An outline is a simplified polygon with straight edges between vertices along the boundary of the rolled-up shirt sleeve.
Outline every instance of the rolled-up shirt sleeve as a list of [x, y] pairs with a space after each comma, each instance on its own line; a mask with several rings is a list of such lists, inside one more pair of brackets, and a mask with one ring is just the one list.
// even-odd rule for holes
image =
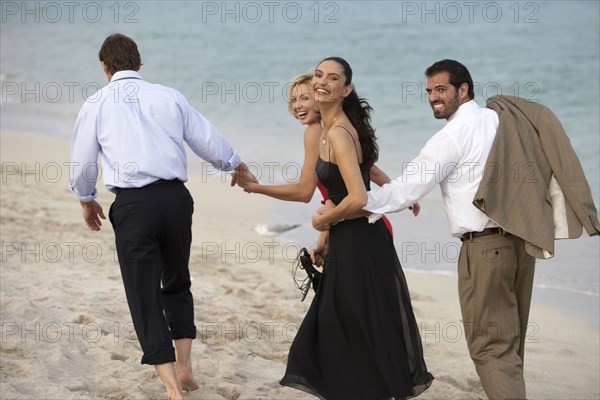
[[229, 171], [235, 169], [241, 162], [241, 158], [229, 142], [214, 125], [184, 99], [183, 101], [184, 107], [182, 111], [185, 123], [184, 135], [184, 139], [196, 155], [209, 162], [216, 168], [222, 171]]
[[91, 201], [98, 195], [96, 185], [98, 178], [98, 165], [97, 161], [100, 150], [100, 145], [97, 138], [97, 128], [96, 113], [90, 111], [88, 102], [82, 108], [77, 118], [72, 138], [71, 147], [71, 162], [69, 167], [70, 181], [70, 189], [79, 199], [85, 202]]
[[415, 159], [405, 165], [402, 175], [379, 188], [375, 187], [368, 192], [368, 203], [363, 209], [372, 213], [369, 217], [369, 222], [373, 223], [381, 218], [383, 214], [402, 211], [416, 202], [432, 191], [434, 187], [452, 173], [461, 157], [458, 145], [450, 135], [441, 132], [429, 140]]

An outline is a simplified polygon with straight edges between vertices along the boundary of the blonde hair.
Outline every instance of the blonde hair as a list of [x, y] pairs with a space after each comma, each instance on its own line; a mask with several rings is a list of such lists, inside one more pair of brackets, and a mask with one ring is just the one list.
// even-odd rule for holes
[[314, 75], [314, 72], [308, 72], [295, 76], [290, 83], [288, 94], [288, 111], [296, 117], [293, 111], [292, 98], [292, 93], [295, 88], [299, 85], [304, 84], [308, 85], [310, 88], [310, 83]]

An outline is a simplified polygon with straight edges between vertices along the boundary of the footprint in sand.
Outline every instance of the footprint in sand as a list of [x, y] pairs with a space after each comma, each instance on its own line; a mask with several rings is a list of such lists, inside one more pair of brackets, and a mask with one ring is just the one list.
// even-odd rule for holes
[[74, 323], [81, 324], [87, 324], [94, 323], [96, 322], [94, 318], [90, 316], [83, 315], [79, 315], [76, 319], [73, 320]]
[[2, 358], [6, 359], [6, 355], [14, 356], [18, 359], [22, 359], [25, 358], [26, 353], [23, 349], [16, 347], [0, 347], [0, 352], [4, 354], [2, 354]]
[[158, 376], [156, 372], [155, 372], [153, 368], [152, 370], [148, 370], [144, 371], [140, 374], [141, 381], [150, 382], [154, 383], [157, 378], [158, 380]]
[[129, 356], [112, 352], [111, 355], [111, 360], [125, 361], [130, 358], [129, 357]]
[[44, 313], [43, 307], [40, 307], [34, 302], [24, 297], [9, 297], [8, 301], [5, 302], [2, 306], [3, 312], [10, 314], [14, 311], [15, 315], [19, 315], [21, 321], [37, 321]]
[[282, 292], [282, 288], [278, 285], [275, 284], [271, 282], [263, 282], [256, 286], [257, 287], [253, 290], [259, 293], [263, 293], [272, 295], [274, 294], [278, 294]]
[[22, 377], [26, 376], [25, 371], [16, 364], [5, 360], [0, 360], [0, 383], [5, 383], [9, 382], [9, 378]]
[[217, 353], [222, 352], [223, 352], [229, 355], [234, 355], [234, 353], [229, 347], [223, 346], [215, 346], [214, 349]]
[[74, 381], [66, 384], [65, 383], [65, 388], [70, 391], [73, 392], [88, 392], [90, 391], [88, 385], [84, 382]]
[[433, 299], [433, 298], [427, 295], [425, 295], [417, 293], [410, 293], [411, 300], [414, 302], [428, 301], [432, 301]]
[[448, 384], [460, 390], [468, 393], [473, 391], [474, 387], [479, 387], [480, 385], [479, 381], [475, 382], [471, 382], [474, 380], [468, 380], [463, 383], [459, 382], [455, 379], [447, 375], [437, 375], [436, 378], [439, 382], [443, 382]]
[[239, 390], [233, 387], [227, 386], [221, 386], [217, 388], [217, 393], [222, 396], [228, 400], [236, 400], [240, 397], [241, 393]]
[[267, 352], [253, 351], [252, 354], [269, 361], [274, 361], [284, 363], [287, 359], [288, 355], [288, 351], [280, 352]]
[[241, 288], [240, 289], [236, 289], [233, 291], [235, 296], [238, 298], [245, 300], [250, 300], [254, 298], [255, 296], [254, 294], [245, 289]]

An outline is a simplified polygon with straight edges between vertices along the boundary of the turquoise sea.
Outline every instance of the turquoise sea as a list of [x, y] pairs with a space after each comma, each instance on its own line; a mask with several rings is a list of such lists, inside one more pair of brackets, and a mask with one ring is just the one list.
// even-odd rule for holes
[[[373, 118], [381, 148], [379, 165], [391, 176], [399, 176], [404, 164], [414, 158], [427, 139], [444, 125], [433, 118], [424, 93], [424, 69], [443, 57], [457, 59], [468, 67], [475, 82], [475, 100], [482, 106], [487, 97], [497, 94], [517, 95], [549, 105], [561, 120], [583, 165], [596, 205], [600, 205], [600, 5], [598, 1], [215, 1], [13, 1], [1, 1], [0, 37], [1, 129], [69, 137], [79, 108], [85, 99], [106, 83], [96, 55], [105, 36], [118, 31], [136, 39], [144, 64], [140, 72], [145, 79], [177, 88], [230, 139], [246, 161], [254, 163], [264, 182], [279, 183], [295, 179], [302, 159], [302, 127], [286, 111], [286, 85], [291, 77], [314, 67], [323, 57], [337, 55], [346, 58], [354, 69], [354, 83], [360, 96], [366, 97], [376, 111]], [[537, 264], [535, 298], [598, 321], [600, 241], [585, 234], [580, 240], [557, 242], [557, 257]], [[433, 273], [454, 274], [460, 242], [450, 237], [438, 189], [422, 201], [422, 215], [415, 219], [407, 214], [391, 215], [398, 252], [405, 269]], [[317, 238], [308, 221], [319, 202], [316, 195], [310, 205], [273, 202], [270, 222], [302, 223], [301, 227], [279, 237], [283, 239], [309, 245]], [[194, 170], [208, 172], [196, 159], [189, 164]]]

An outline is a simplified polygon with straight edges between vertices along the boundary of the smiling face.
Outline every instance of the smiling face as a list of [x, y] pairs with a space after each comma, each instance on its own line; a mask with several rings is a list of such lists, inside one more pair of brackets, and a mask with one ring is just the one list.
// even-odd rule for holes
[[347, 85], [343, 67], [338, 62], [331, 60], [326, 60], [319, 64], [316, 69], [312, 82], [312, 86], [314, 98], [317, 103], [336, 102], [341, 102], [352, 90], [351, 85]]
[[298, 84], [292, 88], [291, 93], [290, 101], [293, 114], [303, 125], [309, 125], [318, 122], [320, 119], [320, 115], [318, 112], [318, 108], [311, 93], [311, 90], [308, 84]]
[[433, 111], [434, 117], [437, 119], [447, 119], [456, 112], [460, 105], [469, 100], [464, 94], [464, 86], [468, 87], [468, 85], [464, 82], [458, 90], [450, 83], [450, 76], [448, 72], [440, 72], [427, 78], [427, 86], [426, 90], [428, 94], [428, 99]]

